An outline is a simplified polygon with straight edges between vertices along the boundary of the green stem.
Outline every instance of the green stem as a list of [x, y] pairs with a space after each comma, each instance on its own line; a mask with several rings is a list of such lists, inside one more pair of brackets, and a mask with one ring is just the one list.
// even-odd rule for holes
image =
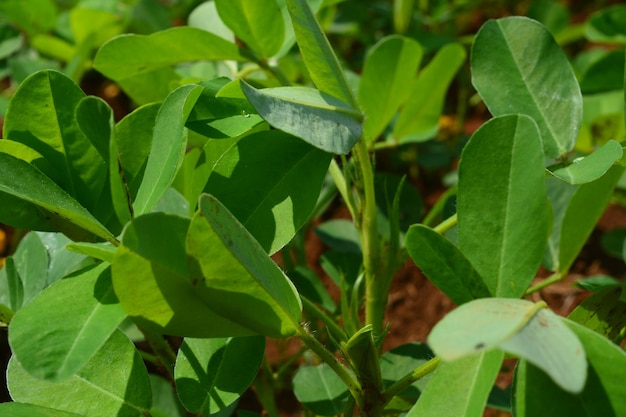
[[429, 212], [424, 219], [422, 223], [427, 226], [432, 227], [435, 220], [443, 211], [445, 207], [446, 202], [450, 196], [457, 193], [457, 186], [454, 186], [449, 189], [439, 198], [437, 202], [432, 208]]
[[167, 372], [170, 379], [174, 380], [174, 365], [176, 361], [176, 355], [170, 346], [162, 335], [151, 332], [141, 328], [140, 329], [153, 350], [158, 360], [158, 362]]
[[297, 326], [298, 336], [306, 346], [319, 356], [321, 360], [331, 368], [347, 386], [359, 409], [361, 409], [363, 405], [363, 391], [359, 382], [348, 372], [347, 368], [343, 366], [333, 354], [323, 346], [320, 342], [301, 326]]
[[305, 297], [301, 295], [301, 299], [305, 308], [309, 310], [312, 315], [322, 321], [337, 340], [343, 341], [347, 341], [347, 336], [342, 328], [330, 317], [316, 305]]
[[441, 235], [442, 234], [449, 230], [457, 224], [458, 219], [457, 214], [455, 214], [445, 220], [438, 225], [433, 228], [434, 231]]
[[525, 294], [525, 296], [532, 294], [541, 290], [561, 280], [566, 276], [566, 273], [560, 272], [556, 272], [554, 273], [537, 284], [528, 288]]
[[377, 211], [374, 187], [374, 176], [367, 146], [364, 140], [360, 138], [355, 147], [355, 154], [357, 163], [360, 169], [362, 191], [360, 232], [362, 247], [366, 287], [365, 306], [365, 324], [372, 324], [375, 337], [382, 335], [385, 308], [387, 301], [387, 295], [382, 277], [377, 277], [377, 269], [379, 265], [380, 249], [379, 244], [377, 222]]
[[383, 396], [385, 404], [389, 402], [393, 397], [397, 395], [416, 381], [433, 372], [437, 368], [441, 361], [440, 357], [434, 357], [424, 364], [414, 370], [398, 381], [393, 384], [384, 391]]

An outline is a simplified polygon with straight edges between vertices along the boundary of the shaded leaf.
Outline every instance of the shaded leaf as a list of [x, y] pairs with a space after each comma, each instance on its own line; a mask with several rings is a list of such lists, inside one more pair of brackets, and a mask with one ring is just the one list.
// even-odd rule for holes
[[585, 300], [580, 304], [569, 314], [568, 318], [573, 321], [617, 343], [623, 335], [623, 331], [626, 326], [626, 303], [622, 298], [625, 289], [616, 282], [612, 286], [603, 288]]
[[299, 402], [305, 407], [317, 415], [324, 416], [334, 416], [342, 413], [349, 396], [348, 388], [332, 369], [326, 363], [316, 366], [304, 366], [299, 368], [293, 380], [294, 392]]

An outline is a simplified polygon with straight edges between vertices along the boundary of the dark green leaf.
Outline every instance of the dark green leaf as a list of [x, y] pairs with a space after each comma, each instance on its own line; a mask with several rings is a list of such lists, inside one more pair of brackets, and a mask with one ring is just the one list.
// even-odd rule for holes
[[615, 6], [605, 8], [593, 14], [589, 19], [586, 26], [586, 35], [589, 40], [596, 42], [601, 42], [626, 44], [626, 31], [623, 26], [626, 22], [626, 6], [622, 5], [613, 5]]
[[472, 137], [464, 149], [459, 169], [459, 185], [457, 206], [458, 214], [458, 237], [460, 249], [481, 276], [493, 296], [518, 298], [522, 295], [535, 276], [543, 255], [548, 234], [544, 165], [540, 137], [535, 123], [528, 117], [520, 115], [509, 115], [493, 119], [482, 126]]
[[181, 401], [189, 412], [207, 415], [214, 414], [224, 409], [235, 402], [251, 384], [259, 370], [264, 355], [265, 339], [259, 336], [222, 339], [185, 339], [178, 353], [175, 369], [176, 388]]
[[472, 82], [494, 116], [516, 113], [528, 115], [537, 123], [542, 138], [544, 152], [548, 157], [556, 158], [568, 152], [572, 149], [577, 138], [582, 116], [582, 97], [573, 71], [565, 55], [546, 28], [538, 22], [522, 17], [509, 17], [487, 22], [477, 34], [472, 51], [471, 64]]
[[406, 246], [409, 254], [415, 263], [430, 280], [455, 303], [459, 305], [477, 298], [488, 297], [489, 291], [482, 279], [470, 263], [454, 244], [428, 227], [421, 225], [414, 225], [409, 230], [406, 237]]
[[579, 160], [576, 160], [571, 164], [563, 168], [558, 169], [552, 172], [553, 175], [570, 184], [583, 184], [592, 182], [603, 176], [615, 163], [621, 159], [623, 154], [622, 145], [613, 140], [609, 140], [606, 144], [591, 154]]
[[624, 291], [623, 286], [619, 286], [618, 282], [614, 281], [613, 285], [602, 289], [588, 298], [575, 308], [568, 317], [571, 320], [588, 328], [593, 331], [619, 343], [619, 338], [623, 337], [623, 331], [626, 326], [626, 302], [621, 298]]
[[[205, 191], [213, 195], [232, 212], [269, 254], [275, 253], [292, 239], [297, 231], [309, 220], [318, 198], [332, 156], [280, 131], [267, 131], [252, 134], [240, 140], [226, 151], [216, 163], [205, 187]], [[263, 175], [259, 175], [258, 167], [263, 167]]]

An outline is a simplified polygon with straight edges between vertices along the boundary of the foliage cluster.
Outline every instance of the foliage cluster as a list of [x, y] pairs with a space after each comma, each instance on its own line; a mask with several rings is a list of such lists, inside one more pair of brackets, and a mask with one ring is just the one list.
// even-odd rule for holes
[[[486, 406], [517, 416], [626, 416], [626, 354], [620, 346], [626, 330], [626, 303], [621, 282], [609, 277], [595, 277], [580, 283], [595, 293], [564, 319], [526, 297], [565, 278], [610, 200], [624, 191], [624, 81], [626, 6], [609, 7], [590, 15], [586, 23], [572, 27], [567, 10], [551, 1], [533, 1], [527, 15], [488, 20], [475, 35], [466, 38], [445, 20], [469, 7], [467, 2], [371, 2], [373, 20], [347, 20], [358, 2], [330, 0], [249, 0], [179, 1], [170, 9], [150, 0], [130, 2], [88, 0], [66, 4], [37, 0], [37, 8], [16, 0], [0, 2], [3, 72], [14, 84], [6, 109], [0, 151], [0, 222], [27, 232], [0, 272], [0, 320], [7, 326], [12, 354], [6, 377], [13, 403], [0, 404], [2, 416], [252, 416], [237, 403], [251, 385], [268, 416], [279, 415], [274, 391], [286, 383], [309, 414], [321, 415], [482, 417]], [[451, 186], [425, 215], [422, 197], [402, 176], [377, 169], [376, 154], [417, 148], [422, 162], [436, 159], [437, 134], [454, 78], [460, 123], [468, 112], [468, 102], [483, 102], [492, 117], [463, 142], [459, 167], [447, 177]], [[395, 273], [409, 257], [457, 307], [433, 328], [426, 343], [413, 342], [382, 353], [388, 292]], [[327, 248], [320, 266], [341, 291], [335, 301], [306, 261], [305, 232], [338, 199], [346, 206], [352, 220], [324, 220], [314, 229]], [[137, 106], [119, 121], [105, 100], [85, 94], [77, 84], [91, 68], [115, 83]], [[264, 358], [266, 338], [298, 338], [305, 348], [274, 370]], [[513, 384], [505, 390], [493, 385], [506, 357], [518, 358]], [[563, 46], [587, 41], [605, 45], [567, 57]], [[375, 22], [393, 34], [372, 40], [362, 27]], [[614, 233], [606, 245], [623, 259], [624, 234]], [[169, 22], [192, 8], [186, 24], [169, 28]], [[540, 266], [553, 274], [533, 285]], [[58, 69], [37, 69], [50, 66], [34, 50], [56, 61]], [[431, 26], [431, 37], [415, 28]], [[362, 58], [348, 58], [362, 47]]]

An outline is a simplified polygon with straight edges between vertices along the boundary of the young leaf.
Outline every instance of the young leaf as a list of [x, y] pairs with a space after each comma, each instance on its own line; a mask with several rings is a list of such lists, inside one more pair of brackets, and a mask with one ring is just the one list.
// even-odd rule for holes
[[13, 257], [16, 269], [19, 275], [23, 289], [23, 295], [22, 304], [26, 304], [47, 286], [48, 270], [49, 259], [47, 250], [40, 237], [37, 233], [29, 233], [21, 240]]
[[222, 204], [209, 194], [200, 197], [200, 212], [192, 219], [187, 240], [187, 249], [190, 255], [197, 260], [199, 269], [196, 273], [202, 272], [208, 289], [207, 297], [213, 308], [223, 316], [257, 333], [273, 337], [284, 337], [294, 333], [301, 319], [302, 305], [294, 286], [249, 233]]
[[129, 34], [119, 36], [104, 44], [98, 51], [94, 60], [94, 68], [107, 77], [117, 82], [129, 95], [142, 104], [154, 101], [161, 101], [170, 92], [170, 81], [177, 81], [181, 78], [169, 67], [179, 63], [207, 60], [243, 60], [240, 50], [235, 44], [209, 32], [195, 28], [182, 26], [154, 33], [149, 36]]
[[335, 416], [343, 413], [349, 394], [348, 389], [344, 383], [337, 375], [326, 363], [316, 366], [304, 366], [299, 368], [293, 380], [294, 393], [303, 406], [319, 416]]
[[184, 125], [191, 110], [202, 91], [202, 87], [197, 85], [187, 85], [179, 88], [170, 94], [161, 107], [157, 116], [154, 129], [154, 134], [142, 182], [133, 205], [135, 215], [144, 214], [152, 209], [172, 183], [183, 159], [187, 144], [187, 132]]
[[130, 340], [120, 331], [115, 331], [103, 346], [79, 372], [63, 381], [54, 382], [37, 379], [29, 375], [14, 356], [10, 360], [7, 373], [9, 391], [14, 401], [34, 404], [91, 417], [138, 417], [146, 414], [152, 401], [150, 384], [147, 371], [139, 354]]
[[493, 296], [517, 298], [521, 296], [535, 276], [543, 255], [548, 233], [544, 166], [540, 139], [536, 125], [528, 116], [510, 115], [492, 119], [475, 132], [464, 149], [459, 169], [459, 185], [457, 205], [458, 215], [458, 235], [459, 247], [483, 279]]
[[343, 102], [328, 94], [308, 87], [285, 87], [257, 90], [242, 81], [241, 86], [247, 98], [257, 111], [270, 125], [285, 132], [295, 135], [314, 146], [331, 153], [342, 154], [348, 153], [361, 135], [360, 113]]
[[281, 48], [284, 37], [284, 24], [280, 10], [275, 0], [256, 0], [252, 2], [243, 0], [216, 0], [215, 4], [220, 17], [225, 24], [251, 49], [259, 54], [261, 58], [267, 58], [276, 54]]
[[472, 82], [494, 116], [517, 113], [529, 116], [537, 123], [543, 142], [543, 150], [547, 157], [557, 158], [573, 149], [582, 119], [582, 98], [577, 80], [566, 56], [545, 27], [536, 21], [522, 17], [510, 17], [501, 19], [489, 21], [481, 28], [476, 36], [472, 50], [471, 62]]
[[504, 354], [500, 351], [494, 350], [489, 352], [484, 352], [447, 363], [441, 363], [437, 369], [414, 407], [407, 413], [407, 417], [482, 417], [488, 397], [501, 366]]
[[126, 315], [118, 303], [112, 287], [109, 266], [102, 263], [58, 282], [45, 290], [17, 313], [12, 320], [9, 337], [13, 353], [24, 369], [34, 377], [51, 381], [59, 381], [69, 377], [81, 369], [104, 344]]
[[[280, 131], [266, 131], [249, 135], [239, 141], [224, 153], [215, 165], [204, 190], [219, 199], [239, 221], [256, 239], [268, 253], [273, 254], [290, 241], [296, 233], [309, 218], [314, 208], [330, 162], [331, 155]], [[263, 175], [250, 167], [264, 167]], [[238, 190], [237, 194], [231, 191]]]
[[516, 369], [514, 391], [514, 415], [520, 417], [532, 417], [540, 415], [549, 415], [555, 417], [577, 416], [588, 417], [622, 416], [626, 414], [626, 399], [624, 395], [624, 369], [626, 369], [626, 355], [623, 350], [605, 338], [592, 331], [570, 321], [564, 321], [581, 341], [589, 362], [589, 376], [583, 390], [578, 394], [568, 393], [555, 384], [545, 373], [525, 361], [520, 361]]
[[552, 172], [553, 175], [570, 184], [583, 184], [592, 182], [603, 176], [615, 163], [621, 159], [623, 154], [622, 145], [613, 140], [609, 140], [606, 144], [591, 154], [578, 161], [574, 161], [571, 165], [558, 169]]
[[403, 108], [394, 127], [393, 136], [399, 143], [420, 142], [432, 138], [437, 132], [447, 90], [457, 72], [466, 59], [465, 49], [460, 44], [450, 44], [443, 47], [428, 65], [422, 70], [417, 78], [405, 87], [408, 93], [412, 93]]
[[74, 243], [71, 243], [66, 246], [66, 249], [73, 252], [111, 263], [116, 249], [115, 247], [107, 243], [95, 243], [78, 242]]
[[454, 244], [428, 227], [421, 225], [413, 225], [408, 231], [405, 243], [409, 254], [416, 264], [432, 282], [456, 304], [460, 305], [475, 299], [489, 296], [489, 291], [482, 279], [470, 263]]
[[159, 213], [153, 213], [135, 218], [125, 229], [122, 240], [122, 245], [116, 251], [112, 265], [112, 276], [114, 288], [122, 306], [129, 316], [142, 327], [161, 333], [192, 337], [222, 337], [248, 335], [254, 333], [221, 316], [219, 311], [209, 299], [210, 290], [204, 284], [204, 277], [196, 270], [189, 270], [192, 264], [186, 252], [185, 246], [190, 220], [176, 216]]
[[613, 43], [626, 44], [626, 32], [623, 27], [626, 21], [626, 6], [622, 5], [615, 5], [610, 7], [606, 7], [599, 11], [591, 15], [585, 27], [586, 32], [586, 36], [590, 41], [604, 43]]
[[346, 103], [353, 108], [358, 108], [357, 103], [347, 82], [334, 52], [306, 0], [286, 0], [287, 7], [291, 17], [298, 45], [304, 61], [315, 86], [322, 92], [330, 95]]
[[259, 336], [225, 339], [185, 339], [178, 353], [175, 369], [176, 388], [180, 399], [187, 410], [193, 413], [201, 413], [208, 416], [223, 410], [235, 402], [252, 383], [259, 370], [264, 355], [265, 339]]
[[[43, 211], [43, 215], [50, 223], [61, 231], [71, 234], [79, 233], [78, 228], [91, 233], [111, 242], [116, 242], [115, 237], [95, 218], [82, 206], [55, 183], [35, 167], [21, 160], [0, 152], [0, 164], [3, 168], [5, 175], [0, 176], [0, 201], [7, 201], [6, 196], [13, 197], [14, 201], [18, 201]], [[7, 224], [13, 224], [12, 219], [3, 217], [2, 221]], [[0, 211], [3, 215], [7, 213]]]
[[423, 53], [422, 47], [415, 41], [406, 37], [394, 35], [383, 38], [369, 51], [365, 61], [359, 87], [358, 100], [366, 116], [363, 124], [364, 136], [367, 140], [376, 140], [392, 119], [400, 106], [409, 98], [410, 91], [408, 87], [412, 82], [419, 67]]

